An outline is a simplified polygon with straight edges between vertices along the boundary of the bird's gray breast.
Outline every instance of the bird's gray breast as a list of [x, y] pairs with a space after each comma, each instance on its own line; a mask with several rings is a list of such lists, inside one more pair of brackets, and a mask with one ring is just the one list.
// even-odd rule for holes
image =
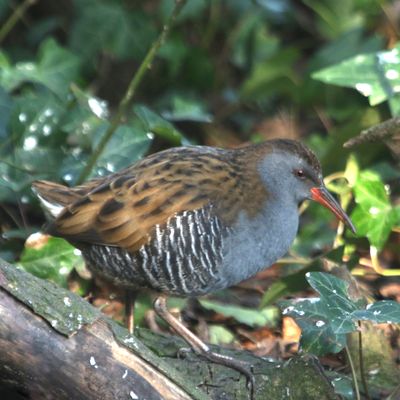
[[296, 235], [299, 221], [298, 210], [296, 205], [289, 205], [280, 203], [272, 203], [267, 207], [257, 216], [253, 218], [248, 217], [244, 212], [240, 214], [231, 234], [224, 240], [223, 263], [221, 269], [221, 273], [225, 278], [225, 285], [230, 286], [249, 278], [258, 272], [270, 266], [277, 260], [286, 254]]

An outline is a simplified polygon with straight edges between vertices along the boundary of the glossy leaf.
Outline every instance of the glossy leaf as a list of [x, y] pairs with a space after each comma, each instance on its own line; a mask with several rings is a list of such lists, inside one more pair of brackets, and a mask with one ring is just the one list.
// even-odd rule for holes
[[365, 310], [359, 310], [354, 312], [355, 317], [361, 320], [367, 320], [372, 321], [378, 323], [386, 323], [384, 322], [399, 324], [400, 322], [400, 303], [393, 301], [381, 301], [368, 305]]
[[154, 112], [148, 108], [144, 106], [135, 106], [134, 109], [135, 112], [142, 122], [147, 133], [152, 133], [165, 139], [174, 144], [181, 144], [183, 139], [182, 135], [171, 123], [164, 119]]
[[392, 206], [384, 185], [378, 176], [367, 171], [361, 174], [354, 187], [355, 199], [357, 205], [351, 216], [357, 230], [357, 234], [360, 238], [364, 236], [368, 238], [369, 242], [379, 250], [383, 247], [393, 227], [400, 223], [399, 207]]
[[264, 326], [268, 325], [270, 326], [275, 324], [277, 316], [277, 309], [274, 307], [268, 307], [261, 310], [245, 308], [243, 307], [220, 303], [212, 301], [206, 300], [200, 300], [201, 305], [205, 308], [221, 314], [227, 317], [233, 318], [237, 321], [246, 325], [255, 327], [256, 326]]
[[387, 100], [391, 101], [392, 110], [392, 114], [397, 115], [400, 110], [398, 106], [400, 99], [400, 45], [388, 51], [384, 51], [368, 54], [361, 54], [337, 64], [318, 71], [312, 77], [327, 83], [354, 88], [369, 99], [370, 105], [376, 105]]
[[318, 355], [322, 355], [331, 352], [335, 353], [341, 350], [346, 344], [346, 334], [355, 331], [359, 320], [367, 320], [378, 323], [386, 322], [393, 323], [400, 323], [400, 304], [393, 301], [382, 301], [366, 306], [362, 302], [352, 300], [348, 294], [348, 282], [326, 273], [312, 272], [306, 274], [307, 279], [311, 286], [320, 294], [320, 298], [313, 298], [297, 299], [293, 301], [286, 301], [282, 303], [284, 309], [283, 314], [294, 318], [302, 330], [301, 345], [304, 350]]
[[[93, 172], [93, 176], [98, 175], [102, 176], [116, 171], [126, 167], [141, 158], [147, 151], [152, 141], [152, 136], [147, 134], [138, 128], [125, 125], [121, 125], [117, 129], [111, 139], [107, 144], [101, 155], [97, 161], [95, 170]], [[108, 123], [103, 123], [96, 133], [95, 140], [93, 143], [93, 149], [97, 145], [97, 141], [101, 138], [107, 128]]]
[[172, 99], [172, 110], [169, 112], [163, 112], [163, 117], [169, 120], [179, 121], [182, 120], [186, 121], [203, 122], [212, 122], [212, 116], [206, 112], [204, 104], [200, 101], [179, 96], [174, 96]]
[[60, 97], [64, 99], [68, 92], [70, 83], [75, 80], [79, 71], [80, 65], [80, 61], [74, 54], [58, 45], [53, 39], [47, 39], [41, 46], [39, 50], [37, 62], [20, 62], [13, 65], [3, 62], [0, 66], [0, 84], [9, 91], [16, 89], [23, 83], [27, 82], [38, 83], [44, 85]]
[[80, 255], [80, 252], [63, 239], [50, 237], [45, 244], [38, 248], [25, 248], [21, 256], [20, 265], [27, 271], [38, 277], [51, 280], [63, 287], [67, 287], [67, 282], [68, 276], [74, 267], [78, 264], [83, 263], [83, 259]]
[[144, 56], [145, 52], [154, 38], [156, 32], [152, 22], [143, 12], [136, 11], [132, 11], [132, 7], [123, 4], [123, 2], [110, 2], [103, 0], [85, 0], [84, 2], [77, 0], [73, 1], [76, 8], [77, 17], [71, 29], [70, 42], [71, 47], [85, 59], [93, 63], [99, 52], [107, 52], [119, 58], [124, 59], [133, 56], [140, 60]]

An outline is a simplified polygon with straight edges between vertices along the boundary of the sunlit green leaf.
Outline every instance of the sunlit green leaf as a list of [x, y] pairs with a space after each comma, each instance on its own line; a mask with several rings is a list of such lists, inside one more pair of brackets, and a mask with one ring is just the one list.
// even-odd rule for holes
[[278, 315], [276, 307], [267, 307], [261, 310], [253, 309], [246, 308], [238, 306], [225, 304], [207, 300], [200, 300], [201, 305], [205, 308], [229, 317], [233, 318], [237, 321], [241, 323], [245, 324], [249, 326], [271, 326], [275, 325], [276, 321]]
[[356, 89], [362, 94], [369, 98], [370, 105], [376, 105], [387, 100], [391, 101], [392, 114], [395, 115], [399, 110], [398, 106], [400, 102], [400, 44], [391, 50], [368, 54], [360, 54], [352, 58], [335, 65], [323, 69], [313, 74], [313, 78], [329, 83], [341, 86], [351, 87]]
[[212, 325], [210, 326], [209, 327], [209, 341], [211, 344], [220, 345], [228, 344], [233, 342], [235, 338], [234, 334], [225, 327], [222, 325]]
[[361, 237], [366, 236], [370, 243], [378, 249], [381, 249], [385, 243], [393, 227], [400, 222], [399, 216], [396, 210], [392, 206], [384, 184], [380, 179], [378, 175], [365, 171], [360, 176], [357, 180], [354, 188], [355, 198], [357, 205], [351, 216], [357, 230], [357, 235]]
[[148, 108], [144, 106], [135, 106], [134, 108], [135, 114], [139, 117], [148, 133], [152, 133], [161, 137], [165, 139], [174, 144], [179, 144], [182, 142], [183, 138], [182, 134], [169, 122], [161, 117], [157, 114]]
[[80, 252], [63, 239], [50, 237], [46, 243], [37, 249], [35, 248], [25, 248], [21, 256], [20, 265], [27, 271], [38, 277], [51, 280], [63, 287], [67, 287], [67, 280], [70, 273], [75, 266], [83, 262]]

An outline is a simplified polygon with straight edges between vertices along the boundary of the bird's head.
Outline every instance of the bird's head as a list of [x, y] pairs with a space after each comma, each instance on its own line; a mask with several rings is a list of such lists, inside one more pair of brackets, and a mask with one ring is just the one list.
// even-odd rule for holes
[[308, 148], [298, 141], [278, 139], [267, 142], [269, 147], [264, 154], [259, 165], [259, 169], [262, 179], [266, 185], [267, 192], [279, 200], [281, 198], [299, 204], [306, 199], [314, 200], [330, 210], [337, 218], [343, 222], [355, 233], [355, 228], [350, 219], [340, 205], [325, 187], [320, 163], [315, 154]]

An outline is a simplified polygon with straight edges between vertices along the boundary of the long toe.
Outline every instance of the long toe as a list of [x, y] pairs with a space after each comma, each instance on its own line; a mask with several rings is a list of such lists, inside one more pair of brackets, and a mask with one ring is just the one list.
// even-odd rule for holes
[[237, 371], [246, 377], [247, 384], [247, 388], [249, 393], [249, 400], [255, 400], [255, 378], [253, 372], [253, 365], [248, 362], [236, 359], [232, 357], [217, 353], [209, 351], [201, 354], [200, 355], [204, 357], [210, 361], [214, 363], [222, 365]]

